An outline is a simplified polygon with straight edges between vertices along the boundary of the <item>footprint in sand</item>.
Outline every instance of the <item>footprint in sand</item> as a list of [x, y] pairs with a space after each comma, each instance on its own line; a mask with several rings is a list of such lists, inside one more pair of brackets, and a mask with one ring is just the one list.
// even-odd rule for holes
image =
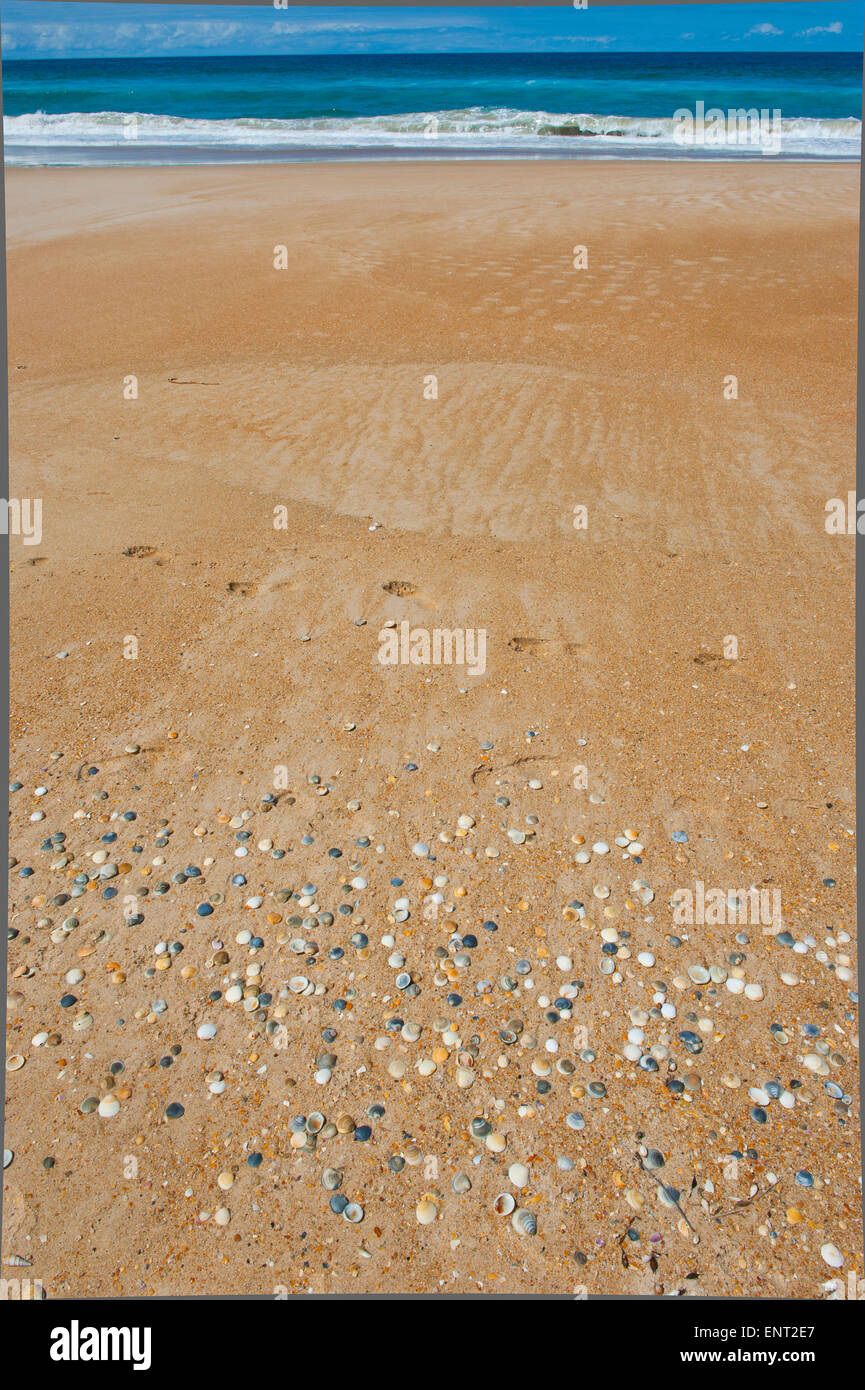
[[149, 559], [153, 559], [157, 565], [162, 565], [167, 561], [168, 557], [164, 552], [160, 551], [157, 547], [148, 545], [132, 545], [124, 548], [122, 553], [126, 558]]
[[417, 586], [409, 581], [397, 580], [392, 580], [382, 585], [382, 590], [389, 594], [403, 598], [412, 596], [417, 594], [418, 590]]
[[508, 648], [517, 653], [542, 656], [575, 655], [585, 655], [587, 650], [583, 644], [567, 641], [563, 639], [546, 639], [527, 636], [515, 636], [508, 641]]
[[240, 581], [232, 581], [227, 584], [227, 589], [230, 593], [244, 597], [253, 597], [257, 592], [257, 586], [254, 582]]

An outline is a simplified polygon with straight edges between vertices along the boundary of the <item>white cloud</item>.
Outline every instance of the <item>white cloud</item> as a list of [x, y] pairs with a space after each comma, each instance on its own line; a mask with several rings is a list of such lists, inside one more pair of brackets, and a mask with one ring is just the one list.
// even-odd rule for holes
[[62, 54], [68, 52], [84, 53], [92, 51], [109, 52], [120, 50], [125, 53], [135, 47], [146, 53], [174, 51], [180, 44], [204, 48], [219, 47], [233, 40], [242, 32], [241, 25], [233, 22], [188, 20], [173, 22], [130, 22], [112, 25], [97, 21], [86, 26], [57, 23], [18, 24], [13, 22], [3, 27], [3, 45], [12, 49], [24, 47], [40, 53]]
[[827, 26], [817, 26], [809, 28], [803, 31], [798, 31], [795, 36], [798, 37], [809, 37], [820, 34], [840, 34], [842, 31], [842, 23], [839, 21], [831, 23]]
[[759, 36], [778, 36], [784, 32], [770, 23], [762, 23], [751, 28], [744, 37]]

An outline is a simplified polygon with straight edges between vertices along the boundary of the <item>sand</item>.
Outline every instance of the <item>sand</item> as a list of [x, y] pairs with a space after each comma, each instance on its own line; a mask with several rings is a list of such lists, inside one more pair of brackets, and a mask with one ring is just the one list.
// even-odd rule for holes
[[[832, 1073], [846, 1095], [859, 1087], [849, 989], [834, 969], [854, 932], [853, 537], [826, 533], [825, 503], [854, 487], [858, 170], [851, 166], [559, 163], [11, 171], [7, 173], [11, 494], [44, 500], [41, 544], [12, 535], [12, 778], [11, 853], [37, 875], [11, 879], [9, 1050], [28, 1059], [7, 1081], [4, 1251], [28, 1255], [49, 1296], [291, 1292], [620, 1293], [825, 1297], [827, 1241], [861, 1274], [858, 1127], [803, 1067], [802, 1023], [815, 1022], [841, 1056]], [[248, 961], [234, 934], [264, 918], [242, 907], [249, 893], [313, 883], [332, 912], [354, 856], [364, 862], [367, 959], [349, 947], [343, 921], [317, 933], [325, 995], [288, 1001], [289, 1048], [274, 1049], [261, 1024], [205, 996]], [[724, 963], [737, 927], [698, 925], [673, 949], [669, 893], [696, 882], [781, 890], [786, 927], [817, 944], [799, 956], [752, 927], [744, 969], [766, 992], [761, 1002], [671, 985], [691, 962]], [[107, 827], [94, 818], [133, 807], [139, 819], [120, 839], [145, 846], [110, 903], [91, 893], [72, 941], [56, 946], [39, 922], [77, 909], [49, 905], [65, 879], [38, 850], [44, 835], [63, 828], [82, 868]], [[383, 621], [486, 631], [486, 670], [378, 663]], [[632, 1008], [651, 1006], [654, 981], [665, 981], [680, 1014], [667, 1035], [679, 1074], [698, 1073], [703, 1088], [682, 1098], [622, 1056]], [[143, 925], [123, 924], [122, 895], [211, 855], [206, 890], [227, 895], [205, 924], [190, 887], [143, 903]], [[300, 1157], [288, 1144], [292, 1114], [363, 1115], [373, 1101], [386, 1106], [368, 1145], [341, 1136]], [[496, 1038], [511, 1017], [571, 1058], [588, 1045], [597, 1057], [539, 1097], [528, 1051]], [[489, 1209], [512, 1161], [530, 1161], [538, 1235], [523, 1239]], [[473, 1086], [456, 1087], [457, 1048], [430, 1078], [413, 1068], [440, 1040], [430, 1027], [440, 1013], [480, 1043]], [[454, 1010], [431, 978], [453, 923], [480, 938]], [[291, 851], [277, 863], [258, 850], [242, 864], [250, 887], [231, 890], [233, 831], [216, 819], [247, 808], [251, 832]], [[600, 974], [601, 881], [631, 937], [621, 985]], [[373, 1043], [394, 1011], [425, 1029], [399, 1081]], [[571, 836], [609, 840], [630, 826], [647, 848], [637, 869], [614, 853], [581, 869]], [[116, 1057], [131, 1093], [115, 1119], [77, 1113]], [[747, 1087], [802, 1079], [795, 1109], [752, 1122]], [[640, 1143], [660, 1149], [690, 1225], [662, 1203], [636, 1158]], [[343, 1192], [366, 1209], [358, 1227], [331, 1213], [318, 1178], [323, 1164], [345, 1168]], [[260, 956], [273, 998], [299, 965], [272, 925]], [[535, 999], [583, 980], [573, 1019], [548, 1028]], [[422, 992], [401, 1002], [381, 936], [392, 929]], [[87, 969], [75, 992], [95, 1021], [85, 1035], [58, 1006], [67, 969]], [[422, 913], [420, 877], [446, 873], [453, 917]], [[467, 1134], [474, 1115], [494, 1116], [509, 1148], [497, 1159]], [[311, 1079], [324, 1026], [336, 1027], [338, 1064], [327, 1087]], [[498, 983], [521, 955], [532, 960], [535, 990], [506, 997]], [[199, 1218], [220, 1205], [215, 1176], [237, 1166], [226, 1229]], [[158, 941], [185, 941], [173, 969], [146, 979]], [[410, 1139], [436, 1163], [388, 1171]], [[504, 830], [538, 814], [536, 842], [514, 847]], [[173, 830], [164, 869], [150, 867], [158, 821]], [[478, 824], [450, 846], [435, 838], [464, 812]], [[434, 1188], [440, 1216], [420, 1227], [414, 1205]], [[594, 930], [561, 917], [573, 898], [587, 903]], [[698, 1057], [676, 1037], [710, 1017]], [[397, 891], [412, 895], [411, 919], [388, 925]], [[648, 910], [628, 895], [638, 873], [657, 894]], [[357, 998], [341, 1018], [332, 1011], [352, 969]], [[568, 1094], [592, 1079], [607, 1085], [602, 1102]], [[218, 1066], [229, 1086], [213, 1098], [203, 1078]], [[57, 1028], [63, 1042], [34, 1050], [32, 1035]], [[212, 1015], [220, 1032], [203, 1045], [194, 1028]], [[439, 858], [427, 866], [410, 853], [421, 838]], [[258, 810], [284, 767], [276, 810]], [[169, 1072], [155, 1065], [174, 1043], [184, 1049]], [[231, 966], [214, 965], [212, 939], [225, 941]], [[727, 1155], [755, 1148], [733, 1179]], [[588, 1120], [577, 1136], [562, 1121], [574, 1109]], [[257, 1171], [246, 1167], [244, 1144], [265, 1155]], [[454, 1173], [469, 1173], [471, 1192], [451, 1192]], [[187, 1108], [180, 1122], [162, 1118], [170, 1100]], [[334, 782], [319, 798], [310, 775]]]

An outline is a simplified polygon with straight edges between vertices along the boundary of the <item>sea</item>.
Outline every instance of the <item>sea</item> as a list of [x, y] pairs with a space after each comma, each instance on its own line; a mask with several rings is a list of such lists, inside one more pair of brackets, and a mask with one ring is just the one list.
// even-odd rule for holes
[[[336, 159], [678, 158], [856, 160], [860, 158], [863, 59], [859, 53], [717, 54], [601, 53], [347, 55], [3, 61], [4, 154], [8, 165], [173, 164]], [[681, 113], [693, 114], [690, 128]]]

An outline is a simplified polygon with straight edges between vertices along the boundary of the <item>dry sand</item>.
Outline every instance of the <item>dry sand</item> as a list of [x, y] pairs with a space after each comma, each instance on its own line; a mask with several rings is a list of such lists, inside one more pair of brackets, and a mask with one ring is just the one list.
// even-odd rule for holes
[[[861, 1275], [858, 1123], [806, 1068], [803, 1024], [818, 1025], [841, 1096], [858, 1091], [854, 1012], [845, 975], [854, 929], [853, 538], [826, 534], [824, 505], [853, 487], [858, 170], [848, 165], [446, 164], [159, 170], [12, 170], [7, 176], [12, 495], [44, 499], [41, 545], [11, 537], [13, 799], [8, 1050], [27, 1061], [8, 1077], [3, 1255], [26, 1255], [49, 1296], [301, 1292], [566, 1292], [825, 1297], [827, 1242]], [[786, 928], [816, 943], [798, 955], [756, 926], [673, 926], [669, 895], [695, 884], [780, 889]], [[487, 670], [378, 664], [378, 631], [384, 620], [487, 631]], [[112, 828], [120, 895], [52, 904]], [[368, 1144], [338, 1134], [305, 1155], [290, 1147], [290, 1117], [315, 1110], [372, 1125]], [[353, 916], [301, 930], [268, 894], [312, 881], [321, 910], [357, 902]], [[651, 1009], [659, 981], [678, 1015], [648, 1021], [643, 1048], [661, 1044], [658, 1072], [623, 1059], [631, 1009]], [[206, 997], [253, 960], [273, 999], [257, 1017]], [[733, 950], [762, 1001], [680, 980], [693, 963], [734, 969]], [[343, 1193], [366, 1209], [360, 1226], [332, 1214], [318, 1177], [327, 1164], [344, 1170]], [[118, 1116], [78, 1113], [117, 1059], [125, 1063]], [[521, 1238], [490, 1204], [505, 1189], [537, 1216], [538, 1235]], [[638, 1146], [660, 1150], [684, 1215], [661, 1202]], [[453, 930], [478, 936], [470, 967], [435, 976]], [[432, 1031], [438, 1017], [477, 1047], [471, 1088], [456, 1086], [459, 1044]], [[757, 1124], [748, 1087], [800, 1081], [789, 1111], [773, 1100]], [[401, 998], [382, 936], [391, 931], [421, 993]], [[420, 1041], [374, 1046], [395, 1014], [422, 1027]], [[154, 897], [154, 884], [210, 857], [205, 879]], [[619, 929], [618, 979], [600, 973], [603, 926]], [[543, 1005], [580, 980], [571, 1018], [548, 1023]], [[500, 1157], [468, 1134], [480, 1114], [508, 1139]], [[73, 862], [52, 872], [41, 840], [61, 829]], [[573, 835], [609, 841], [613, 853], [578, 866]], [[230, 818], [249, 808], [252, 853], [238, 861]], [[574, 1061], [541, 1095], [531, 1062]], [[646, 846], [636, 869], [612, 840], [628, 826]], [[139, 926], [124, 923], [124, 896], [150, 886]], [[531, 961], [533, 988], [501, 989], [521, 956]], [[157, 943], [184, 944], [171, 969], [154, 973]], [[326, 992], [279, 998], [297, 972]], [[338, 1056], [329, 1085], [312, 1079], [322, 1049]], [[414, 1207], [430, 1191], [438, 1207], [434, 1224], [418, 1225]], [[296, 935], [320, 943], [317, 965], [289, 950]], [[288, 770], [274, 811], [260, 809], [280, 766]], [[447, 875], [441, 907], [424, 906], [434, 875]], [[440, 842], [462, 812], [477, 822], [467, 835]], [[347, 940], [362, 916], [371, 946], [361, 955]], [[428, 1077], [415, 1064], [445, 1045], [448, 1055]], [[234, 939], [246, 927], [265, 938], [257, 955]], [[62, 943], [50, 935], [74, 911], [81, 925]], [[629, 888], [638, 874], [656, 891], [648, 907]], [[515, 1160], [531, 1169], [522, 1193], [507, 1178]], [[525, 1024], [519, 1045], [498, 1039], [510, 1019]], [[408, 921], [391, 921], [400, 892], [412, 899]], [[370, 887], [343, 893], [357, 861]], [[254, 846], [263, 837], [289, 852], [279, 861]], [[677, 1034], [689, 1028], [704, 1044], [691, 1056]], [[573, 899], [587, 904], [582, 922], [561, 915]], [[207, 1092], [212, 1069], [225, 1073], [225, 1094]], [[212, 1043], [195, 1039], [204, 1018], [218, 1024]], [[206, 922], [195, 904], [225, 893]], [[573, 269], [574, 246], [588, 247], [588, 269]], [[228, 1227], [199, 1219], [225, 1205]], [[135, 824], [98, 819], [133, 808]], [[437, 861], [411, 856], [421, 838]], [[508, 827], [536, 833], [515, 846]]]

